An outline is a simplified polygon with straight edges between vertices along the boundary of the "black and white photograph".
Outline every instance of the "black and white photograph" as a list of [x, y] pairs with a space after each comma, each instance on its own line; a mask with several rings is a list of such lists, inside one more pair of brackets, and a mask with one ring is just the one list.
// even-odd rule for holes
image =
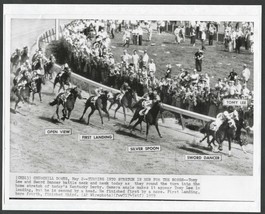
[[[185, 209], [190, 200], [209, 200], [244, 203], [252, 211], [258, 210], [259, 196], [260, 192], [258, 183], [260, 174], [261, 92], [260, 82], [261, 76], [261, 7], [212, 6], [213, 10], [203, 16], [203, 5], [193, 15], [190, 10], [193, 5], [173, 5], [160, 9], [155, 5], [148, 7], [104, 5], [83, 6], [78, 4], [73, 7], [53, 5], [31, 5], [37, 10], [32, 10], [29, 5], [5, 5], [4, 16], [4, 138], [4, 175], [7, 189], [3, 198], [7, 203], [18, 202], [22, 199], [29, 202], [33, 199], [44, 199], [45, 203], [53, 199], [124, 199], [133, 201], [143, 199], [155, 203], [155, 200], [185, 200], [187, 204], [180, 209]], [[236, 207], [216, 205], [212, 204], [210, 210], [223, 211], [235, 211]], [[198, 210], [204, 211], [208, 205], [202, 205]], [[224, 7], [231, 10], [227, 16], [224, 11]], [[248, 11], [249, 15], [243, 16], [244, 11]], [[144, 211], [152, 208], [143, 206]], [[174, 10], [180, 11], [178, 15], [174, 14]], [[186, 211], [195, 210], [188, 207]], [[94, 12], [100, 7], [99, 13]], [[50, 6], [51, 10], [45, 11]]]

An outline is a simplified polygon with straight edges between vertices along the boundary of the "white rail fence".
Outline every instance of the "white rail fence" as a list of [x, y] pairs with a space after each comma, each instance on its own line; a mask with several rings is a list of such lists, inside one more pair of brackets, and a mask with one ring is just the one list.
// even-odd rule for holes
[[[111, 91], [112, 93], [116, 93], [120, 92], [119, 90], [109, 87], [94, 81], [86, 78], [75, 73], [72, 73], [71, 80], [72, 84], [76, 85], [81, 88], [81, 89], [90, 93], [94, 89], [98, 87], [102, 87], [105, 90]], [[185, 126], [185, 121], [183, 117], [183, 115], [185, 115], [196, 119], [201, 120], [204, 122], [215, 120], [215, 118], [201, 114], [193, 112], [166, 104], [162, 104], [162, 108], [167, 111], [174, 113], [180, 114], [181, 123], [184, 130]], [[54, 30], [49, 30], [41, 34], [37, 39], [37, 46], [38, 48], [42, 46], [43, 41], [41, 40], [45, 39], [44, 43], [45, 42], [49, 42], [48, 43], [52, 41], [56, 38]], [[56, 64], [55, 63], [55, 68], [60, 69], [61, 67], [60, 65]], [[45, 37], [50, 35], [51, 35], [50, 38]], [[60, 26], [61, 32], [62, 28]]]

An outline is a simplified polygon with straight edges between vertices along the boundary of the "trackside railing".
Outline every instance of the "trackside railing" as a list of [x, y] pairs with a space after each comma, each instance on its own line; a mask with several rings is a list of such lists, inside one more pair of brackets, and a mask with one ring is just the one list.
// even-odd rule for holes
[[[75, 73], [71, 73], [71, 80], [72, 84], [73, 84], [81, 88], [81, 89], [90, 93], [94, 88], [101, 87], [105, 90], [111, 91], [112, 93], [116, 93], [120, 92], [119, 90], [109, 87], [94, 81], [86, 78]], [[173, 106], [165, 104], [162, 104], [162, 108], [167, 111], [174, 113], [180, 114], [180, 115], [181, 122], [183, 130], [185, 127], [185, 123], [184, 119], [182, 115], [183, 115], [200, 120], [204, 122], [215, 120], [215, 118], [201, 114], [193, 112]], [[40, 47], [40, 42], [43, 37], [41, 37], [45, 34], [41, 34], [37, 39], [37, 47]], [[61, 69], [61, 65], [56, 64], [54, 65], [57, 70]], [[47, 60], [46, 56], [45, 59]]]

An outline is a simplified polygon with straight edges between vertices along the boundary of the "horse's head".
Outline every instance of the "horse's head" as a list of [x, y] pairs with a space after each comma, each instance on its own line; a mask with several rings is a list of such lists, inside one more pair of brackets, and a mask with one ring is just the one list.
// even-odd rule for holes
[[17, 56], [20, 56], [21, 54], [21, 50], [20, 49], [16, 49], [15, 53], [16, 53]]
[[114, 97], [113, 93], [111, 92], [107, 92], [107, 94], [106, 95], [108, 100], [115, 98]]
[[75, 95], [73, 96], [80, 98], [78, 99], [82, 99], [82, 94], [81, 96], [82, 90], [77, 87], [75, 87], [71, 89], [71, 93]]
[[28, 46], [25, 46], [23, 49], [23, 54], [27, 55], [28, 53]]

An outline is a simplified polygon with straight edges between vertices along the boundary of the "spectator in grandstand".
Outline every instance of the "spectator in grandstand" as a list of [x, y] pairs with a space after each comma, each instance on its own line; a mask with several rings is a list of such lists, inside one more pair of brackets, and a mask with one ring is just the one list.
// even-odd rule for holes
[[167, 70], [166, 71], [165, 78], [171, 78], [172, 67], [171, 64], [167, 64], [169, 65], [166, 65]]
[[209, 31], [208, 29], [209, 33], [209, 46], [212, 46], [213, 44], [213, 40], [216, 29], [214, 25], [211, 23], [209, 26]]
[[199, 74], [198, 74], [196, 69], [194, 69], [192, 74], [190, 76], [190, 82], [192, 86], [193, 84], [193, 86], [197, 84], [199, 80]]
[[227, 87], [228, 93], [228, 97], [230, 98], [234, 98], [234, 97], [236, 93], [236, 88], [234, 84], [234, 81], [230, 80], [229, 82], [228, 80], [228, 89]]
[[175, 39], [175, 43], [180, 44], [181, 40], [180, 34], [181, 30], [181, 26], [180, 25], [178, 26], [177, 27], [174, 31]]
[[235, 94], [238, 96], [242, 95], [241, 94], [242, 89], [242, 85], [240, 83], [238, 79], [235, 79], [235, 87], [236, 89]]
[[202, 49], [201, 47], [202, 50], [206, 50], [205, 45], [206, 37], [206, 33], [207, 32], [203, 31], [201, 33], [201, 41]]
[[132, 31], [132, 35], [133, 45], [137, 45], [137, 41], [138, 33], [137, 27], [135, 26]]
[[191, 41], [190, 41], [193, 46], [195, 46], [196, 36], [196, 31], [195, 27], [191, 25], [190, 30], [190, 37]]
[[110, 27], [111, 38], [114, 39], [115, 37], [115, 35], [116, 25], [114, 21], [112, 21]]
[[138, 43], [141, 47], [142, 43], [143, 31], [143, 30], [141, 26], [139, 25], [137, 30], [138, 32]]
[[128, 70], [130, 62], [130, 61], [132, 57], [127, 53], [127, 50], [125, 50], [124, 49], [123, 54], [121, 57], [122, 61], [125, 65], [125, 66]]
[[235, 81], [237, 79], [238, 75], [234, 70], [235, 69], [232, 69], [228, 77], [229, 80]]
[[156, 66], [153, 59], [151, 59], [148, 66], [149, 70], [149, 73], [151, 73], [151, 72], [155, 74], [156, 70]]
[[139, 57], [140, 59], [139, 55], [138, 55], [136, 50], [134, 50], [133, 53], [132, 57], [132, 61], [134, 68], [134, 72], [138, 72], [139, 68]]
[[248, 99], [249, 97], [250, 99], [250, 91], [247, 87], [246, 83], [245, 82], [242, 86], [242, 91], [241, 92], [242, 98]]
[[145, 50], [144, 53], [142, 61], [143, 61], [143, 67], [144, 65], [147, 69], [148, 68], [149, 58], [148, 53], [147, 55], [147, 50]]
[[204, 58], [203, 51], [204, 50], [199, 49], [195, 54], [195, 66], [197, 71], [200, 72], [202, 71], [202, 59]]
[[236, 48], [235, 49], [236, 53], [240, 53], [240, 48], [242, 45], [242, 41], [243, 33], [241, 28], [238, 28], [236, 31], [236, 39], [235, 37]]
[[251, 74], [249, 68], [248, 69], [246, 64], [244, 64], [243, 67], [244, 68], [242, 72], [242, 79], [244, 83], [248, 83], [249, 79]]
[[123, 47], [127, 45], [127, 49], [129, 47], [130, 43], [131, 33], [129, 28], [125, 30], [123, 37], [123, 44], [124, 42]]

